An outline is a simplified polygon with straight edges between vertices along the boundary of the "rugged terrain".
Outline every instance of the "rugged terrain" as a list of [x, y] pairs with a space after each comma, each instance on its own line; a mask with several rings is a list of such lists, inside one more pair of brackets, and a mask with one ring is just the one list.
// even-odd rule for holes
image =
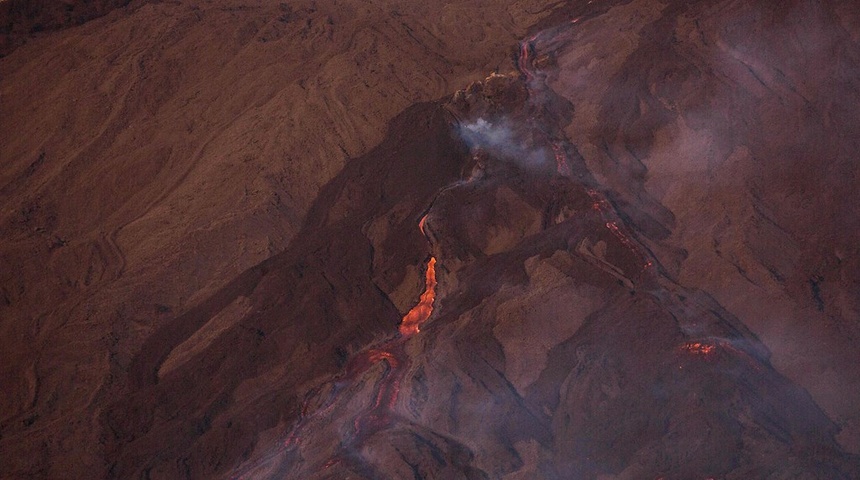
[[[0, 11], [17, 24], [0, 64], [1, 336], [0, 475], [6, 478], [678, 478], [858, 478], [860, 472], [860, 353], [857, 187], [860, 16], [850, 1], [758, 3], [741, 1], [457, 2], [432, 7], [420, 2], [253, 2], [229, 1], [89, 5], [104, 16], [83, 23], [33, 2]], [[20, 22], [21, 14], [54, 18], [50, 32], [37, 32]]]

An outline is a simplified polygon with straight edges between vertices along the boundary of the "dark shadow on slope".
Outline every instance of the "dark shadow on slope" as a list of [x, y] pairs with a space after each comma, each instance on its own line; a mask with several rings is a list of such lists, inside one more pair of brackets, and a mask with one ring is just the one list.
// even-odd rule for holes
[[[193, 310], [161, 327], [148, 338], [129, 367], [128, 385], [108, 394], [118, 399], [103, 416], [107, 457], [113, 477], [166, 476], [173, 478], [206, 477], [225, 471], [249, 457], [261, 432], [291, 422], [298, 414], [301, 396], [321, 378], [337, 374], [346, 356], [379, 337], [394, 333], [401, 314], [372, 279], [373, 257], [382, 256], [397, 266], [391, 281], [403, 280], [407, 266], [420, 265], [429, 251], [416, 223], [436, 192], [458, 176], [465, 148], [451, 132], [449, 115], [434, 102], [412, 106], [392, 121], [386, 139], [368, 154], [350, 161], [341, 173], [321, 190], [302, 230], [286, 251], [247, 271]], [[394, 210], [400, 213], [387, 231], [389, 241], [382, 242], [383, 251], [376, 251], [361, 229], [371, 220]], [[210, 336], [177, 363], [177, 354], [198, 340], [208, 330]]]

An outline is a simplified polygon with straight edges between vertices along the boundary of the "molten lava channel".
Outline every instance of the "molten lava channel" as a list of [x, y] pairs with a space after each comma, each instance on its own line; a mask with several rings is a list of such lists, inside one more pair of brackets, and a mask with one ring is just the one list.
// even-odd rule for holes
[[687, 353], [694, 355], [709, 356], [714, 353], [715, 353], [717, 346], [712, 344], [705, 343], [699, 342], [688, 342], [681, 346], [681, 350]]
[[405, 337], [413, 335], [420, 331], [420, 327], [432, 314], [435, 297], [435, 288], [437, 284], [435, 268], [436, 260], [432, 255], [428, 261], [425, 276], [425, 289], [420, 298], [419, 303], [414, 306], [402, 319], [399, 329], [400, 333]]

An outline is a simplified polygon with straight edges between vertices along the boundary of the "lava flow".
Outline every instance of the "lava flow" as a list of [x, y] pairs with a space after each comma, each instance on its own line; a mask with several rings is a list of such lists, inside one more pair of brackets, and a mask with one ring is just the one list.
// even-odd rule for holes
[[[265, 463], [281, 454], [285, 450], [289, 451], [301, 447], [303, 436], [312, 433], [309, 428], [311, 420], [320, 419], [330, 414], [337, 406], [340, 395], [348, 385], [368, 372], [371, 368], [380, 363], [386, 365], [373, 386], [372, 402], [365, 410], [354, 417], [352, 422], [353, 430], [350, 437], [341, 442], [340, 450], [344, 451], [357, 445], [374, 432], [386, 428], [394, 418], [392, 414], [399, 396], [401, 382], [410, 364], [410, 359], [403, 347], [406, 339], [418, 333], [422, 324], [431, 316], [436, 295], [436, 258], [430, 255], [425, 274], [425, 288], [416, 305], [402, 318], [399, 330], [400, 336], [365, 350], [354, 356], [346, 366], [342, 375], [334, 380], [326, 399], [312, 408], [313, 399], [319, 395], [319, 389], [312, 391], [307, 397], [302, 408], [300, 418], [276, 451], [261, 459], [261, 463]], [[326, 469], [342, 461], [341, 453], [327, 461], [323, 468]], [[254, 465], [236, 473], [236, 478], [244, 479]], [[421, 233], [426, 236], [425, 227], [426, 215], [418, 222]]]
[[[384, 366], [375, 376], [368, 405], [352, 417], [352, 430], [340, 443], [335, 454], [318, 467], [328, 468], [348, 459], [348, 452], [358, 448], [376, 432], [390, 427], [397, 420], [396, 408], [402, 381], [410, 367], [411, 360], [404, 347], [408, 339], [421, 331], [421, 327], [433, 313], [436, 294], [436, 257], [430, 256], [427, 262], [425, 274], [425, 288], [418, 301], [401, 319], [398, 336], [357, 353], [348, 363], [340, 377], [333, 379], [333, 385], [324, 401], [318, 403], [314, 409], [309, 406], [318, 393], [311, 394], [302, 411], [302, 416], [282, 444], [281, 449], [292, 450], [301, 448], [303, 439], [314, 435], [320, 423], [324, 425], [335, 409], [342, 408], [343, 393], [378, 365]], [[538, 72], [534, 65], [538, 44], [538, 33], [521, 43], [518, 61], [519, 70], [527, 80], [527, 88], [532, 91], [550, 89], [545, 83], [538, 80]], [[547, 128], [541, 129], [547, 135], [555, 157], [558, 174], [568, 178], [573, 176], [567, 140], [557, 127]], [[638, 253], [635, 243], [627, 237], [614, 222], [616, 218], [609, 202], [594, 190], [590, 190], [595, 209], [603, 215], [611, 232], [619, 237], [624, 245]], [[426, 215], [420, 219], [418, 226], [422, 234], [426, 237]], [[543, 37], [549, 42], [555, 42], [559, 39], [552, 35]], [[535, 91], [534, 99], [544, 97]]]
[[420, 331], [420, 325], [428, 319], [432, 313], [435, 299], [435, 288], [437, 284], [435, 270], [436, 258], [431, 256], [428, 262], [425, 277], [425, 291], [421, 294], [419, 303], [412, 308], [402, 319], [399, 329], [400, 333], [405, 337], [413, 335]]
[[681, 350], [694, 355], [709, 355], [715, 352], [716, 347], [710, 344], [699, 342], [688, 342], [681, 346]]
[[[517, 67], [526, 80], [526, 85], [533, 98], [551, 98], [550, 88], [545, 81], [546, 75], [538, 76], [539, 71], [535, 65], [540, 42], [547, 45], [552, 49], [552, 45], [561, 45], [564, 41], [564, 29], [556, 29], [535, 34], [524, 40], [520, 45]], [[640, 258], [643, 271], [653, 266], [653, 262], [649, 257], [623, 229], [611, 205], [596, 189], [588, 188], [588, 194], [594, 200], [593, 208], [599, 212], [605, 221], [606, 228], [629, 250], [636, 256]], [[550, 136], [550, 144], [556, 164], [556, 172], [561, 176], [569, 178], [573, 176], [570, 156], [566, 148], [569, 144], [563, 132], [555, 126], [551, 127], [544, 125], [541, 130]], [[576, 24], [584, 17], [576, 17], [569, 23]]]

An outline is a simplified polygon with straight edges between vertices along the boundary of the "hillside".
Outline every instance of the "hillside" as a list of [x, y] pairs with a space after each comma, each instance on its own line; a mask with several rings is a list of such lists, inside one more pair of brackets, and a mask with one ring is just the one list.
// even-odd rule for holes
[[[737, 0], [566, 2], [301, 2], [280, 3], [218, 0], [207, 2], [141, 2], [89, 5], [91, 16], [57, 16], [55, 6], [19, 3], [0, 11], [17, 25], [0, 65], [0, 276], [0, 385], [0, 477], [6, 478], [735, 478], [857, 478], [860, 474], [860, 298], [858, 194], [860, 15], [849, 1], [760, 3]], [[55, 22], [37, 32], [17, 19], [23, 11], [32, 23], [43, 15]]]

